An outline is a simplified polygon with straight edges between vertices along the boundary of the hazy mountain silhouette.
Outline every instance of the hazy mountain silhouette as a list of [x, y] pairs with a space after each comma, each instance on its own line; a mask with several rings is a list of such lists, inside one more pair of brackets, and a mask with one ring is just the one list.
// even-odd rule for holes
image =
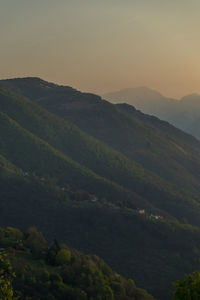
[[200, 138], [200, 95], [196, 94], [191, 94], [186, 96], [179, 100], [165, 97], [160, 93], [154, 90], [150, 89], [146, 87], [140, 87], [138, 88], [134, 88], [126, 89], [116, 92], [105, 94], [104, 98], [114, 103], [127, 103], [134, 106], [138, 109], [146, 113], [154, 115], [160, 118], [169, 122], [179, 128], [199, 138]]
[[145, 113], [152, 114], [159, 116], [161, 110], [164, 115], [166, 109], [168, 110], [170, 106], [174, 106], [178, 103], [176, 99], [168, 98], [165, 97], [160, 93], [154, 90], [144, 86], [144, 87], [133, 88], [129, 88], [121, 90], [116, 92], [110, 93], [103, 95], [104, 98], [114, 103], [122, 103], [124, 102], [134, 106]]

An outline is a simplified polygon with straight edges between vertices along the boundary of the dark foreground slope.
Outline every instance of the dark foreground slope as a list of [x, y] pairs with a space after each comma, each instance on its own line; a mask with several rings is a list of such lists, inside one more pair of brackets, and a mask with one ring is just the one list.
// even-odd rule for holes
[[171, 299], [172, 287], [172, 282], [199, 267], [200, 255], [200, 229], [187, 225], [181, 225], [177, 222], [164, 219], [159, 219], [147, 214], [141, 215], [135, 210], [120, 208], [101, 201], [93, 202], [89, 194], [85, 197], [80, 197], [80, 192], [68, 188], [64, 191], [50, 179], [44, 181], [32, 174], [26, 175], [22, 171], [11, 164], [2, 157], [1, 162], [0, 183], [0, 197], [1, 201], [0, 212], [0, 226], [14, 226], [24, 230], [31, 226], [36, 226], [44, 232], [49, 242], [54, 237], [72, 247], [87, 253], [95, 253], [104, 259], [111, 267], [124, 276], [134, 278], [137, 285], [146, 289], [160, 300]]
[[106, 299], [111, 300], [151, 300], [155, 299], [145, 291], [136, 287], [134, 281], [130, 279], [126, 280], [122, 277], [110, 269], [101, 259], [94, 255], [85, 255], [65, 245], [60, 245], [56, 240], [49, 248], [41, 232], [39, 232], [33, 227], [28, 229], [25, 233], [15, 228], [9, 227], [5, 229], [0, 228], [0, 244], [1, 250], [0, 257], [1, 279], [1, 286], [0, 295], [1, 299], [12, 299], [6, 296], [6, 289], [3, 290], [3, 284], [9, 284], [11, 281], [14, 295], [18, 299], [37, 299], [46, 300], [61, 299], [81, 300], [97, 299], [102, 300]]

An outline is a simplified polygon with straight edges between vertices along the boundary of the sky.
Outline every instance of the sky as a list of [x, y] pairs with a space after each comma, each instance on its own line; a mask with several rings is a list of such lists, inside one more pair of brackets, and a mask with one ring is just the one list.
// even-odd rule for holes
[[179, 98], [186, 94], [195, 92], [200, 93], [200, 37], [199, 33], [200, 23], [200, 0], [194, 0], [62, 0], [0, 0], [0, 78], [35, 76], [60, 84], [69, 85], [82, 91], [87, 91], [99, 94], [132, 87], [145, 86], [158, 90], [167, 96]]

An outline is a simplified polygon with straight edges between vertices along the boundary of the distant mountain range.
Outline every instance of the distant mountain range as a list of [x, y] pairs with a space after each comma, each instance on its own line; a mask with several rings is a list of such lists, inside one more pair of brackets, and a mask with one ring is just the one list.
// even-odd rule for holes
[[140, 87], [138, 88], [133, 88], [121, 90], [116, 92], [110, 93], [103, 95], [104, 98], [114, 103], [127, 103], [134, 106], [138, 109], [145, 113], [153, 115], [158, 117], [169, 122], [175, 126], [191, 134], [200, 139], [200, 94], [191, 94], [184, 97], [179, 100], [165, 97], [161, 94], [154, 90], [150, 89], [146, 87]]
[[200, 267], [200, 142], [192, 136], [157, 118], [144, 114], [127, 104], [112, 104], [96, 95], [80, 92], [70, 87], [56, 85], [37, 78], [20, 78], [22, 79], [0, 80], [0, 226], [15, 226], [23, 229], [33, 225], [42, 230], [49, 239], [55, 236], [69, 245], [87, 253], [93, 253], [99, 255], [120, 274], [134, 278], [138, 286], [146, 289], [159, 299], [166, 300], [170, 299], [173, 281]]

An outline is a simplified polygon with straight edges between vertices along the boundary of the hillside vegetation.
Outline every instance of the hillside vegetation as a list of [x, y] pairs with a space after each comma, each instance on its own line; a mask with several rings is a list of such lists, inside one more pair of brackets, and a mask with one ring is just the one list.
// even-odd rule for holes
[[92, 299], [107, 300], [153, 300], [153, 297], [143, 290], [136, 287], [132, 279], [127, 280], [111, 270], [101, 259], [94, 255], [85, 255], [63, 244], [59, 244], [56, 240], [48, 247], [45, 239], [42, 234], [34, 227], [29, 228], [25, 233], [17, 229], [9, 226], [7, 229], [0, 228], [0, 260], [1, 284], [0, 295], [1, 299], [51, 299], [94, 300]]
[[172, 282], [199, 267], [200, 251], [200, 202], [199, 164], [200, 143], [191, 136], [156, 118], [143, 114], [127, 104], [114, 105], [94, 95], [81, 93], [71, 88], [54, 85], [36, 78], [7, 80], [7, 90], [0, 90], [0, 226], [10, 226], [23, 229], [36, 225], [44, 233], [49, 243], [54, 237], [74, 248], [87, 253], [94, 253], [103, 258], [111, 267], [124, 276], [134, 278], [136, 285], [145, 289], [158, 299], [169, 300], [172, 294]]

